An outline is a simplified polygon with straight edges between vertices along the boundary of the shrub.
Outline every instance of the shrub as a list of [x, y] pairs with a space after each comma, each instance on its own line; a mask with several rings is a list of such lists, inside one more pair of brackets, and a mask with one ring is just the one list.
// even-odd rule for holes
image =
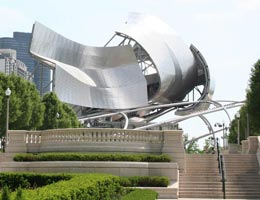
[[23, 188], [35, 188], [44, 186], [53, 183], [63, 180], [68, 180], [72, 178], [72, 175], [66, 174], [47, 174], [27, 173], [14, 173], [10, 172], [12, 173], [0, 173], [0, 188], [4, 188], [2, 187], [7, 186], [12, 191], [13, 191], [20, 187]]
[[170, 162], [171, 160], [169, 156], [167, 155], [162, 155], [140, 154], [99, 154], [93, 153], [89, 154], [85, 153], [45, 153], [33, 154], [27, 153], [25, 154], [19, 154], [15, 155], [14, 160], [15, 161], [23, 162], [40, 161], [124, 161], [145, 162]]
[[25, 199], [28, 200], [34, 199], [35, 200], [61, 200], [59, 199], [66, 200], [98, 200], [96, 199], [104, 200], [117, 199], [119, 198], [118, 194], [120, 194], [121, 188], [119, 184], [119, 178], [115, 176], [111, 175], [91, 174], [87, 174], [85, 175], [76, 175], [68, 181], [62, 181], [33, 190], [25, 190], [24, 193]]
[[10, 200], [10, 192], [8, 187], [6, 186], [4, 186], [2, 190], [2, 193], [1, 200]]
[[157, 199], [158, 195], [155, 191], [149, 190], [143, 190], [137, 189], [133, 191], [124, 196], [123, 196], [122, 200], [153, 200]]
[[140, 177], [138, 176], [134, 176], [132, 177], [120, 177], [120, 185], [126, 187], [166, 187], [168, 186], [170, 182], [168, 178], [166, 177], [161, 177], [153, 176], [155, 177], [144, 176]]
[[22, 191], [21, 187], [19, 187], [16, 193], [15, 200], [24, 200]]

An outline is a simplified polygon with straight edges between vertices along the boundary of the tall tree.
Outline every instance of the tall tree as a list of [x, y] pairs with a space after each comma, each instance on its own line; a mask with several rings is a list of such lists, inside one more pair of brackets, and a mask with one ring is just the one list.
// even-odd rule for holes
[[249, 88], [247, 92], [247, 110], [249, 115], [250, 121], [251, 133], [255, 135], [259, 135], [260, 133], [260, 122], [259, 124], [260, 116], [260, 71], [260, 60], [258, 60], [255, 64], [251, 71], [251, 75], [249, 83]]
[[[239, 110], [240, 116], [239, 122], [240, 136], [240, 141], [246, 139], [247, 119], [248, 116], [250, 120], [249, 127], [250, 131], [250, 135], [260, 135], [260, 122], [259, 124], [260, 116], [260, 64], [260, 60], [258, 60], [254, 65], [251, 71], [248, 90], [247, 89], [246, 101], [245, 105]], [[238, 123], [238, 119], [236, 118], [235, 117], [231, 124], [229, 138], [229, 142], [232, 143], [237, 143]]]
[[45, 106], [44, 120], [43, 124], [44, 125], [40, 128], [44, 130], [46, 129], [67, 128], [75, 128], [79, 127], [79, 123], [77, 119], [76, 113], [66, 104], [60, 101], [55, 93], [52, 92], [45, 95], [42, 100]]
[[231, 123], [229, 130], [230, 133], [229, 134], [228, 142], [231, 143], [237, 143], [238, 127], [239, 125], [240, 141], [241, 141], [246, 139], [247, 123], [247, 105], [245, 105], [241, 107], [239, 111], [238, 111], [240, 115], [239, 119], [235, 116]]
[[43, 119], [44, 106], [41, 102], [41, 99], [35, 85], [25, 80], [20, 77], [13, 75], [8, 76], [0, 72], [0, 127], [1, 135], [5, 134], [6, 128], [6, 122], [7, 100], [5, 94], [6, 89], [9, 87], [11, 90], [10, 100], [9, 121], [9, 129], [16, 130], [28, 130], [35, 129], [42, 125]]

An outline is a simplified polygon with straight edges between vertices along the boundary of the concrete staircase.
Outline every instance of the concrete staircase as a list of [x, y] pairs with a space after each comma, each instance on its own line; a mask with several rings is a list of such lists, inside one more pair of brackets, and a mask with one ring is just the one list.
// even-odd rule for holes
[[217, 155], [213, 154], [186, 154], [186, 172], [180, 173], [179, 184], [179, 198], [223, 198], [221, 178], [219, 174], [218, 168]]
[[223, 155], [224, 159], [224, 167], [226, 175], [226, 198], [233, 199], [256, 199], [256, 198], [260, 199], [260, 175], [258, 174], [259, 170], [259, 167], [256, 155], [254, 154], [248, 154], [244, 155], [238, 154], [225, 154]]

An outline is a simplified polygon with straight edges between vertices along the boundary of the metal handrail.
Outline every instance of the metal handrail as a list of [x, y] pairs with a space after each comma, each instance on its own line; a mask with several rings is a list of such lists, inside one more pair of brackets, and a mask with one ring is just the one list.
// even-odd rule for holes
[[225, 180], [225, 174], [223, 162], [223, 155], [220, 155], [220, 152], [218, 139], [217, 137], [217, 143], [216, 141], [217, 147], [217, 156], [219, 172], [221, 176], [222, 188], [223, 195], [223, 199], [226, 199], [226, 195]]

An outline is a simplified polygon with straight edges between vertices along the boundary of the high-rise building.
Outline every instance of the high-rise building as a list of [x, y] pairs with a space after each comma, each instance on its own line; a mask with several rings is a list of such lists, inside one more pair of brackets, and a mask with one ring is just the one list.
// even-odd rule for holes
[[48, 85], [50, 81], [50, 71], [51, 70], [46, 67], [42, 68], [44, 69], [38, 68], [35, 69], [36, 64], [36, 60], [30, 55], [29, 50], [30, 43], [31, 37], [31, 33], [18, 32], [14, 32], [12, 37], [6, 37], [0, 38], [0, 49], [12, 49], [16, 50], [16, 55], [18, 60], [22, 61], [27, 67], [29, 72], [34, 74], [34, 82], [36, 85], [37, 89], [43, 93], [50, 91], [50, 86], [48, 86]]
[[33, 74], [28, 71], [26, 65], [22, 62], [20, 60], [16, 59], [16, 51], [12, 49], [0, 49], [0, 72], [2, 72], [8, 75], [12, 74], [12, 73], [25, 79], [29, 81], [32, 81], [33, 79]]

